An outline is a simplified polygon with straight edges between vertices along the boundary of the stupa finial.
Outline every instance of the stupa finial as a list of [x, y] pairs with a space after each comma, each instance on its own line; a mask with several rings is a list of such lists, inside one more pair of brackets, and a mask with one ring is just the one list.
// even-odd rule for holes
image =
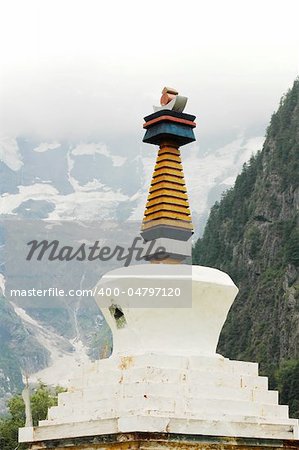
[[187, 103], [188, 98], [180, 95], [179, 94], [177, 90], [170, 87], [164, 87], [162, 91], [162, 95], [160, 101], [160, 105], [162, 105], [158, 107], [156, 106], [153, 107], [155, 112], [162, 110], [170, 110], [182, 113], [184, 110]]

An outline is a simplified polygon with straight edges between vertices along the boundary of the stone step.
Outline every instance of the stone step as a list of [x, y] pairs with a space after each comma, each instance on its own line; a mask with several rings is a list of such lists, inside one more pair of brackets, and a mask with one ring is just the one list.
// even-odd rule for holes
[[217, 413], [232, 415], [237, 414], [237, 413], [245, 416], [256, 417], [266, 417], [270, 419], [274, 417], [288, 419], [288, 406], [284, 405], [280, 405], [266, 404], [234, 400], [189, 398], [186, 401], [186, 411], [188, 412], [197, 414], [198, 412], [204, 411], [204, 414], [211, 415], [217, 411]]
[[119, 396], [109, 397], [100, 399], [92, 398], [82, 401], [70, 402], [63, 407], [59, 406], [50, 408], [48, 415], [49, 419], [55, 419], [67, 416], [71, 420], [73, 415], [88, 414], [92, 418], [100, 417], [105, 413], [114, 413], [119, 415], [130, 412], [139, 413], [146, 410], [150, 415], [150, 411], [156, 411], [172, 413], [179, 415], [187, 413], [191, 417], [194, 415], [214, 416], [233, 415], [240, 414], [251, 417], [266, 417], [270, 419], [274, 417], [288, 419], [288, 407], [284, 405], [279, 405], [227, 399], [204, 398], [184, 397], [164, 397], [161, 395], [154, 396], [154, 395], [147, 396], [146, 394], [142, 396], [123, 397]]
[[254, 375], [242, 375], [236, 372], [226, 373], [220, 370], [208, 371], [203, 371], [195, 369], [191, 369], [181, 370], [169, 368], [163, 368], [148, 366], [146, 367], [135, 367], [124, 370], [113, 370], [113, 369], [91, 373], [82, 378], [75, 378], [70, 385], [72, 390], [76, 390], [89, 387], [95, 387], [99, 388], [112, 383], [140, 383], [144, 382], [159, 383], [169, 383], [182, 384], [187, 383], [205, 386], [212, 386], [217, 385], [235, 388], [245, 387], [252, 388], [267, 389], [268, 385], [268, 378]]
[[195, 370], [190, 370], [186, 372], [186, 381], [191, 385], [202, 385], [206, 384], [207, 386], [214, 385], [224, 386], [233, 388], [237, 389], [240, 388], [244, 388], [261, 389], [268, 390], [268, 377], [245, 375], [236, 373], [228, 375], [221, 372], [214, 372], [206, 373]]
[[93, 436], [99, 434], [122, 433], [135, 431], [146, 432], [152, 432], [156, 431], [183, 434], [199, 434], [213, 436], [251, 437], [271, 439], [289, 439], [297, 439], [298, 437], [296, 430], [297, 422], [295, 419], [291, 419], [287, 422], [283, 421], [279, 422], [268, 423], [262, 420], [257, 420], [240, 416], [231, 417], [226, 420], [219, 420], [207, 418], [190, 419], [188, 420], [184, 417], [171, 418], [167, 417], [147, 416], [124, 416], [120, 418], [104, 418], [100, 420], [96, 420], [78, 421], [72, 425], [65, 422], [55, 424], [55, 421], [40, 421], [40, 427], [35, 430], [36, 441], [42, 438], [53, 439], [58, 439], [64, 436], [72, 437], [79, 436]]
[[109, 369], [118, 370], [122, 367], [125, 371], [128, 368], [139, 368], [151, 366], [155, 368], [170, 369], [187, 369], [189, 368], [207, 372], [214, 371], [220, 371], [223, 373], [239, 373], [243, 375], [258, 375], [258, 364], [249, 362], [237, 361], [232, 361], [219, 355], [211, 356], [199, 355], [201, 356], [187, 356], [167, 355], [152, 353], [147, 354], [119, 357], [112, 357], [108, 359], [98, 361], [87, 365], [82, 372], [83, 376], [88, 375], [92, 372], [101, 371]]
[[[288, 438], [292, 438], [291, 430], [298, 426], [298, 420], [294, 419], [280, 418], [274, 417], [270, 420], [265, 417], [254, 417], [238, 415], [228, 415], [216, 416], [204, 415], [191, 416], [186, 413], [180, 416], [176, 416], [158, 411], [152, 411], [150, 415], [141, 411], [136, 416], [136, 412], [130, 414], [124, 413], [118, 416], [112, 412], [110, 413], [106, 411], [104, 414], [95, 413], [93, 417], [85, 413], [80, 413], [76, 415], [72, 423], [77, 424], [83, 423], [87, 424], [91, 422], [96, 423], [99, 419], [103, 424], [103, 421], [111, 420], [130, 421], [138, 420], [142, 417], [150, 422], [152, 421], [167, 420], [168, 424], [176, 424], [176, 427], [171, 427], [180, 433], [180, 427], [185, 427], [185, 432], [190, 433], [193, 427], [189, 428], [189, 424], [198, 425], [195, 434], [200, 434], [204, 429], [206, 434], [213, 435], [218, 434], [215, 431], [219, 425], [226, 427], [226, 434], [222, 435], [242, 436], [241, 431], [245, 429], [255, 430], [256, 436], [261, 437], [265, 429], [269, 428], [273, 430], [277, 427], [288, 430]], [[70, 423], [69, 415], [40, 421], [38, 426], [46, 426], [50, 428], [50, 426]], [[139, 427], [132, 430], [142, 431]], [[69, 410], [68, 413], [71, 415], [73, 411]], [[168, 426], [166, 431], [170, 432]], [[249, 434], [249, 436], [254, 436], [254, 434]]]
[[247, 401], [259, 403], [274, 404], [278, 404], [278, 392], [258, 388], [250, 388], [246, 386], [237, 388], [224, 386], [220, 384], [209, 386], [210, 385], [188, 384], [183, 384], [167, 383], [162, 386], [158, 383], [119, 383], [115, 384], [106, 385], [105, 388], [91, 387], [79, 391], [60, 393], [58, 399], [58, 405], [62, 406], [70, 403], [81, 404], [82, 401], [86, 402], [98, 399], [112, 398], [116, 396], [127, 397], [131, 397], [155, 396], [160, 395], [165, 397], [178, 398], [190, 397], [208, 399], [230, 399]]

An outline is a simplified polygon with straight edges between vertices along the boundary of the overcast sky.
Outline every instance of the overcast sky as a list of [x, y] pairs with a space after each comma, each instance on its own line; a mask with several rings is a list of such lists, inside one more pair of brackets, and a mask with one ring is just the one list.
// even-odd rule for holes
[[118, 139], [125, 134], [141, 134], [142, 117], [152, 112], [152, 104], [158, 104], [162, 87], [168, 85], [177, 88], [181, 94], [190, 96], [186, 111], [198, 115], [199, 131], [203, 136], [233, 130], [241, 132], [253, 126], [267, 124], [283, 93], [288, 89], [299, 72], [299, 0], [188, 0], [152, 0], [147, 2], [140, 0], [115, 1], [107, 0], [11, 0], [1, 2], [0, 21], [1, 68], [0, 77], [1, 131], [12, 136], [31, 135], [47, 141], [58, 139], [101, 140], [112, 134]]

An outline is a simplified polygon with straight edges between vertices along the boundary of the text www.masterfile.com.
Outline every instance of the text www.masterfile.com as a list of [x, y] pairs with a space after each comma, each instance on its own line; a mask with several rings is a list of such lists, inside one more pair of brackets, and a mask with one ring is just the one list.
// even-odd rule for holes
[[134, 296], [141, 297], [147, 296], [154, 297], [160, 296], [165, 297], [181, 297], [181, 289], [178, 287], [129, 287], [122, 289], [117, 287], [111, 288], [96, 287], [92, 289], [71, 289], [67, 290], [55, 287], [51, 287], [46, 289], [38, 289], [34, 288], [28, 289], [10, 289], [10, 297], [93, 297], [97, 296], [114, 297], [118, 297], [124, 295], [130, 297]]

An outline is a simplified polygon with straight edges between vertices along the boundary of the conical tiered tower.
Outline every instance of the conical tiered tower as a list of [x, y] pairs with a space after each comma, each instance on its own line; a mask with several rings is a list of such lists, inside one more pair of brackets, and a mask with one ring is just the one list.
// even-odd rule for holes
[[172, 144], [165, 143], [160, 146], [146, 206], [145, 216], [143, 222], [143, 230], [147, 230], [154, 226], [170, 226], [182, 229], [188, 233], [193, 230], [190, 212], [181, 159], [180, 150]]
[[154, 113], [146, 117], [144, 127], [147, 130], [143, 142], [159, 145], [159, 148], [145, 211], [142, 228], [142, 235], [145, 241], [161, 239], [160, 244], [165, 245], [167, 257], [161, 260], [154, 255], [150, 258], [152, 262], [176, 263], [181, 261], [191, 254], [186, 246], [182, 247], [179, 243], [188, 241], [193, 233], [193, 228], [179, 147], [195, 140], [193, 129], [196, 125], [194, 121], [195, 116], [183, 113], [187, 98], [178, 95], [178, 92], [173, 89], [165, 87], [162, 92], [161, 105]]

